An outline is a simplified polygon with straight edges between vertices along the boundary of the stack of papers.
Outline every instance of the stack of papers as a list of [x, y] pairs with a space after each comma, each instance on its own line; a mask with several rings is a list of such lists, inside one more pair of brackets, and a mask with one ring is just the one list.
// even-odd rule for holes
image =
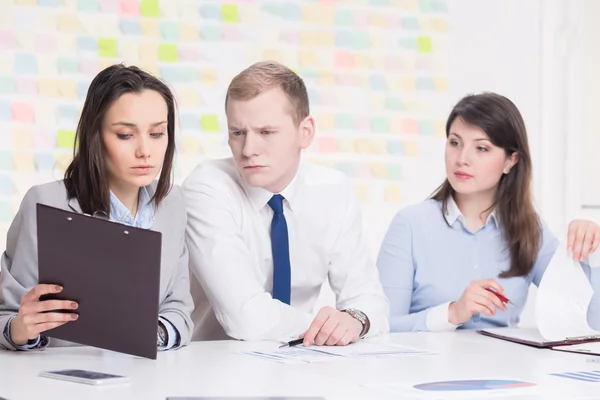
[[315, 363], [337, 361], [352, 358], [380, 358], [399, 357], [411, 355], [429, 355], [434, 354], [428, 350], [419, 349], [411, 347], [388, 344], [384, 345], [363, 340], [347, 346], [315, 346], [305, 347], [301, 345], [289, 348], [277, 349], [271, 352], [261, 351], [248, 351], [241, 353], [259, 358], [282, 363]]

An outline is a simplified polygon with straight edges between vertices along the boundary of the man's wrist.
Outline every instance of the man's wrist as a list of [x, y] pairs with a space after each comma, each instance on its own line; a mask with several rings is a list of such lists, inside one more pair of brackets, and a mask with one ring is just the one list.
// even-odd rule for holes
[[362, 328], [359, 334], [359, 338], [362, 337], [367, 334], [370, 327], [370, 323], [368, 317], [361, 311], [356, 309], [350, 308], [349, 309], [345, 309], [341, 312], [346, 312], [361, 324]]

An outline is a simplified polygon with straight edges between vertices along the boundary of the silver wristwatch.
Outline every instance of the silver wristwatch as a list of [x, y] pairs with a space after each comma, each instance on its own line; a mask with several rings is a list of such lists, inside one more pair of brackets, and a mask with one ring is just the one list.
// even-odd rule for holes
[[367, 318], [366, 314], [361, 311], [357, 309], [351, 308], [347, 309], [342, 310], [342, 312], [345, 312], [357, 320], [362, 324], [362, 329], [360, 333], [359, 337], [362, 337], [366, 332], [368, 318]]

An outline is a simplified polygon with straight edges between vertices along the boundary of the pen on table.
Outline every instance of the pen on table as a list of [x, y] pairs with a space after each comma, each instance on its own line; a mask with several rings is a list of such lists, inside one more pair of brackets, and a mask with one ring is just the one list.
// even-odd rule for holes
[[290, 347], [296, 346], [301, 344], [305, 341], [304, 340], [303, 338], [299, 338], [288, 342], [280, 346], [279, 348]]
[[507, 298], [501, 294], [490, 288], [486, 288], [486, 290], [494, 294], [499, 298], [502, 303], [506, 303], [516, 306], [514, 303]]

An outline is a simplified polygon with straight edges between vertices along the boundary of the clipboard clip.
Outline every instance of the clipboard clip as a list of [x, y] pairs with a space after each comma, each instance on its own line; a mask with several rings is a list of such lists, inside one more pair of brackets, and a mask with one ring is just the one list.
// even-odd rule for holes
[[568, 342], [569, 341], [587, 341], [600, 340], [600, 335], [589, 335], [589, 336], [569, 337], [566, 338]]

